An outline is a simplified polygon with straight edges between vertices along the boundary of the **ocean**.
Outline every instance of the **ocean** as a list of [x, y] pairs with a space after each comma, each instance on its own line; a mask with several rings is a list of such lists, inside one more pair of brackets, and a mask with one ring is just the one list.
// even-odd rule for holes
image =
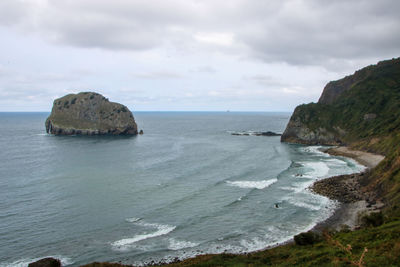
[[[0, 113], [0, 266], [26, 266], [30, 262], [48, 256], [60, 258], [65, 266], [77, 266], [95, 261], [106, 261], [142, 265], [153, 261], [182, 259], [205, 253], [241, 253], [255, 251], [290, 240], [296, 234], [308, 230], [331, 215], [337, 206], [336, 202], [310, 192], [308, 188], [314, 181], [335, 175], [359, 172], [365, 168], [351, 159], [333, 156], [321, 152], [322, 147], [280, 143], [280, 136], [253, 136], [253, 132], [270, 131], [282, 133], [290, 117], [291, 113], [233, 112], [134, 112], [135, 119], [145, 135], [130, 137], [110, 137], [54, 136], [46, 134], [44, 124], [48, 113]], [[232, 133], [247, 133], [250, 135], [232, 135]]]

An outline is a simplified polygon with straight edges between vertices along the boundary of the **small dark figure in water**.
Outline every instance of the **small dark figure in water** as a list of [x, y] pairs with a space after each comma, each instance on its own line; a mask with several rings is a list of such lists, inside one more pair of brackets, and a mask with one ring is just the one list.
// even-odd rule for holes
[[279, 207], [278, 203], [275, 203], [275, 208], [279, 208]]

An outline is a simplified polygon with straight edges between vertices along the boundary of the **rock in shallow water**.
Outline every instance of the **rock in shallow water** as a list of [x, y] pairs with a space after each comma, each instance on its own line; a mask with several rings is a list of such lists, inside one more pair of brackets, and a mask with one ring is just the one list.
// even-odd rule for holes
[[61, 267], [61, 264], [60, 260], [52, 258], [48, 257], [50, 258], [44, 258], [35, 262], [29, 264], [28, 267]]
[[131, 111], [125, 106], [121, 104], [112, 102], [100, 94], [91, 92], [85, 92], [76, 94], [69, 94], [54, 101], [52, 111], [45, 124], [47, 133], [59, 135], [134, 135], [138, 133], [135, 121]]

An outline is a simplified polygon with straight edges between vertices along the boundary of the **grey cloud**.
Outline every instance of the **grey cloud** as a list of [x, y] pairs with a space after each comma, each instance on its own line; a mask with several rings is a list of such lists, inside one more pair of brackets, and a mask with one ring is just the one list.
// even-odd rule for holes
[[0, 25], [8, 26], [16, 24], [20, 22], [27, 14], [32, 7], [31, 3], [25, 1], [19, 0], [3, 0], [1, 1], [0, 2]]
[[191, 49], [214, 49], [221, 53], [233, 53], [228, 46], [203, 47], [200, 41], [195, 38], [196, 34], [202, 33], [206, 36], [232, 36], [233, 44], [241, 56], [267, 62], [285, 62], [292, 65], [322, 65], [332, 70], [355, 60], [378, 59], [398, 56], [400, 52], [400, 12], [400, 2], [395, 0], [368, 1], [364, 0], [349, 1], [345, 0], [331, 1], [321, 0], [275, 1], [243, 0], [233, 0], [228, 2], [206, 0], [200, 1], [177, 0], [165, 1], [148, 0], [144, 1], [103, 0], [51, 1], [32, 0], [29, 4], [20, 0], [2, 0], [0, 4], [0, 25], [18, 24], [22, 29], [37, 32], [52, 42], [87, 48], [100, 48], [112, 50], [142, 50], [171, 45], [178, 50]]
[[[400, 13], [400, 2], [390, 1], [329, 1], [303, 1], [301, 6], [284, 5], [273, 18], [269, 18], [262, 23], [254, 24], [251, 30], [240, 32], [238, 38], [248, 46], [253, 56], [268, 62], [281, 61], [296, 65], [315, 64], [324, 64], [328, 61], [334, 61], [339, 62], [347, 60], [354, 60], [367, 57], [372, 58], [383, 58], [397, 55], [400, 51], [400, 35], [394, 33], [400, 32], [400, 17], [396, 14]], [[381, 12], [382, 10], [392, 10], [388, 13]]]
[[45, 13], [40, 14], [41, 18], [39, 21], [39, 31], [43, 31], [51, 41], [82, 47], [92, 47], [116, 50], [122, 49], [129, 50], [137, 50], [150, 49], [164, 44], [176, 34], [170, 30], [183, 24], [184, 25], [194, 18], [190, 15], [190, 11], [193, 7], [185, 1], [165, 1], [160, 4], [160, 1], [151, 0], [145, 1], [123, 1], [119, 0], [111, 2], [104, 0], [93, 1], [91, 0], [85, 0], [81, 1], [59, 1], [49, 2]]

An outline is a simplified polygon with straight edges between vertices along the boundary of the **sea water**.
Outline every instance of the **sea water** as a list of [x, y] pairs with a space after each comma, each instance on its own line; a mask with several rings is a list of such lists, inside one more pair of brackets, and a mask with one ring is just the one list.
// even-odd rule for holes
[[[205, 253], [241, 253], [255, 251], [290, 240], [294, 235], [312, 228], [315, 224], [328, 218], [336, 207], [335, 202], [311, 192], [308, 188], [314, 181], [335, 175], [359, 172], [364, 168], [351, 159], [331, 156], [322, 152], [319, 146], [305, 146], [281, 143], [279, 136], [253, 136], [254, 132], [270, 131], [282, 133], [291, 113], [183, 112], [135, 112], [135, 118], [144, 135], [133, 137], [107, 137], [53, 136], [45, 133], [44, 122], [49, 113], [0, 113], [0, 266], [25, 266], [30, 262], [49, 256], [60, 258], [65, 266], [76, 266], [94, 261], [107, 261], [141, 265], [154, 261], [182, 259]], [[251, 135], [231, 135], [246, 132]]]

